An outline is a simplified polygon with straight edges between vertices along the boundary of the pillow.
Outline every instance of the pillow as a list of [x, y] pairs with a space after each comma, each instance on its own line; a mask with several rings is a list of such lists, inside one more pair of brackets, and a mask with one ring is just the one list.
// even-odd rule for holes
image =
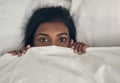
[[26, 10], [30, 1], [31, 0], [0, 0], [0, 55], [4, 53], [12, 50], [18, 49], [22, 46], [20, 45], [23, 39], [23, 27], [22, 29], [23, 24], [22, 24], [23, 22], [21, 21], [25, 18], [23, 18]]
[[80, 41], [87, 43], [90, 46], [120, 46], [120, 15], [120, 0], [73, 0], [72, 2], [71, 11], [71, 15], [72, 15], [76, 25], [77, 29], [77, 40]]
[[1, 55], [7, 52], [19, 49], [23, 47], [23, 41], [22, 43], [24, 36], [24, 28], [25, 24], [28, 20], [28, 19], [36, 8], [40, 7], [53, 6], [53, 5], [56, 6], [63, 6], [69, 9], [70, 9], [71, 4], [71, 0], [46, 0], [48, 1], [44, 0], [0, 0], [0, 55]]

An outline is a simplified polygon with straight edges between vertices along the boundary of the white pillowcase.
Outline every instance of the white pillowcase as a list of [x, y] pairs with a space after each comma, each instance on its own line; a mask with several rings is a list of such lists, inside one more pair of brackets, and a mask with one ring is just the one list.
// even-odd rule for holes
[[22, 46], [20, 46], [21, 44], [22, 39], [23, 41], [23, 21], [26, 10], [28, 7], [30, 0], [0, 0], [0, 55], [4, 53], [5, 52], [6, 52], [13, 50], [18, 49]]
[[77, 29], [77, 37], [78, 41], [81, 41], [86, 43], [90, 46], [120, 46], [120, 15], [120, 0], [73, 0], [71, 9], [71, 13], [74, 19]]

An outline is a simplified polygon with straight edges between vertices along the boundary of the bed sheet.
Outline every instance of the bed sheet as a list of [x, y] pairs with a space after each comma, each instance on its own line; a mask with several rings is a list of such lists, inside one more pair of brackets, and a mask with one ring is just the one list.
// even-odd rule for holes
[[90, 47], [88, 48], [86, 53], [81, 55], [74, 53], [72, 49], [68, 48], [53, 46], [50, 46], [46, 47], [34, 47], [29, 49], [26, 54], [25, 53], [22, 57], [12, 56], [12, 55], [7, 53], [1, 57], [0, 58], [0, 83], [75, 83], [73, 82], [78, 83], [120, 83], [119, 76], [120, 78], [120, 47], [105, 47], [101, 48], [95, 47]]

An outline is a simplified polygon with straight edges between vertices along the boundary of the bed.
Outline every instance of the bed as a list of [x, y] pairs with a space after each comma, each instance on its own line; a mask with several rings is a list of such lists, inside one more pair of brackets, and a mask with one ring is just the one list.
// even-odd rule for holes
[[[72, 83], [74, 82], [79, 83], [120, 83], [119, 76], [120, 78], [120, 36], [119, 38], [120, 32], [120, 1], [118, 0], [47, 0], [49, 1], [43, 0], [21, 0], [17, 1], [13, 0], [0, 0], [0, 34], [1, 32], [0, 39], [0, 83], [67, 83], [65, 82]], [[85, 54], [79, 55], [75, 54], [70, 48], [66, 48], [54, 46], [42, 47], [34, 47], [28, 50], [26, 54], [21, 57], [13, 56], [7, 52], [14, 50], [19, 49], [23, 47], [24, 29], [25, 24], [28, 19], [36, 8], [41, 7], [45, 7], [48, 6], [62, 6], [67, 8], [70, 12], [72, 16], [76, 26], [77, 32], [77, 40], [83, 42], [84, 42], [90, 46]], [[38, 51], [41, 50], [41, 52]]]

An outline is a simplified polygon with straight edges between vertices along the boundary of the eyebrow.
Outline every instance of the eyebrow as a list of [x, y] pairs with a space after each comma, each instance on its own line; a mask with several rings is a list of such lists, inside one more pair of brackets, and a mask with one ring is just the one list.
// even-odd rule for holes
[[41, 33], [37, 34], [39, 35], [48, 36], [46, 37], [50, 36], [47, 34]]
[[64, 35], [68, 35], [68, 33], [61, 33], [57, 34], [57, 36]]
[[[38, 37], [39, 35], [48, 36], [46, 37], [50, 36], [48, 34], [40, 33], [39, 32]], [[57, 34], [57, 36], [64, 35], [68, 35], [68, 33], [61, 33]]]

